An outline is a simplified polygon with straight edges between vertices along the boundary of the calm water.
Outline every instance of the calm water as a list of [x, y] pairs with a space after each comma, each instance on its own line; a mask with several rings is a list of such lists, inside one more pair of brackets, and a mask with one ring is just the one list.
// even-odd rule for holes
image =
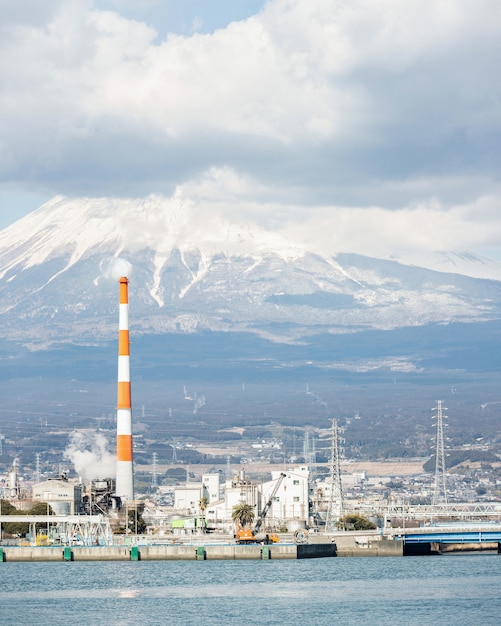
[[167, 624], [186, 625], [257, 624], [262, 625], [278, 624], [316, 626], [331, 624], [354, 625], [472, 625], [501, 624], [501, 554], [479, 554], [393, 558], [340, 558], [292, 561], [190, 561], [83, 563], [0, 563], [0, 625], [98, 625]]

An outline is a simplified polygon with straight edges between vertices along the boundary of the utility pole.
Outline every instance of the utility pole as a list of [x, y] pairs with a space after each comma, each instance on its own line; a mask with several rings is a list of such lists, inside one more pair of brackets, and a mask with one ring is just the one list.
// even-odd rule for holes
[[432, 505], [443, 504], [447, 504], [446, 474], [444, 442], [443, 427], [443, 421], [448, 418], [443, 413], [442, 400], [437, 400], [437, 407], [433, 409], [437, 413], [431, 418], [437, 420], [436, 449], [436, 460], [435, 473], [434, 490], [432, 500]]
[[325, 527], [325, 532], [334, 532], [337, 528], [336, 522], [343, 517], [344, 509], [343, 493], [342, 488], [340, 462], [340, 445], [341, 439], [339, 435], [338, 423], [336, 419], [332, 419], [330, 469], [329, 482], [330, 490], [328, 508]]

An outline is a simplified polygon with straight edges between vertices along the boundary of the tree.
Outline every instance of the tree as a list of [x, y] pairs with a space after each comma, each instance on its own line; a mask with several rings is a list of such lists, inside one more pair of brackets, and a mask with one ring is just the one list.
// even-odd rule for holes
[[3, 499], [0, 499], [0, 506], [1, 514], [4, 515], [14, 515], [18, 514], [18, 512], [16, 508], [8, 501]]
[[199, 507], [202, 514], [202, 517], [207, 507], [208, 501], [206, 497], [205, 496], [199, 499]]
[[[38, 502], [33, 505], [31, 509], [27, 510], [18, 510], [9, 502], [5, 500], [0, 501], [2, 515], [28, 515], [32, 516], [37, 515], [54, 515], [52, 508], [46, 502]], [[3, 530], [6, 535], [12, 535], [25, 536], [29, 531], [29, 523], [19, 522], [5, 522], [3, 525]], [[37, 524], [36, 529], [44, 528], [47, 524]]]
[[36, 502], [26, 513], [29, 515], [55, 515], [51, 507], [48, 503], [44, 502]]
[[254, 521], [255, 515], [254, 507], [252, 505], [242, 502], [233, 507], [232, 514], [232, 518], [234, 522], [239, 523], [243, 527], [250, 525]]
[[357, 514], [347, 514], [340, 519], [338, 525], [343, 528], [351, 530], [372, 530], [377, 528], [376, 524], [375, 524], [365, 517], [361, 515]]

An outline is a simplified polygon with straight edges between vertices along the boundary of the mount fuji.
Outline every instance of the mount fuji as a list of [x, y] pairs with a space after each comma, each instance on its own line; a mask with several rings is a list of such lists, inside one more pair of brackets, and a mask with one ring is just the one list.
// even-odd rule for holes
[[59, 196], [0, 232], [0, 330], [4, 337], [40, 348], [56, 343], [97, 344], [115, 337], [117, 324], [118, 276], [129, 276], [131, 331], [139, 334], [194, 333], [205, 331], [253, 333], [274, 342], [295, 344], [317, 334], [354, 333], [372, 329], [392, 329], [458, 322], [483, 322], [501, 319], [501, 266], [472, 254], [432, 254], [427, 260], [428, 268], [411, 264], [413, 259], [395, 258], [378, 259], [349, 253], [326, 255], [294, 244], [283, 237], [253, 226], [231, 223], [217, 217], [208, 219], [178, 194], [170, 198], [152, 196], [144, 200], [86, 199], [72, 200]]

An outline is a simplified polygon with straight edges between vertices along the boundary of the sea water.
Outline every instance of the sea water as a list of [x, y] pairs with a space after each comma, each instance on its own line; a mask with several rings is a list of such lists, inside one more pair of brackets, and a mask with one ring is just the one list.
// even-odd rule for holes
[[501, 557], [496, 552], [419, 557], [331, 558], [302, 560], [234, 561], [184, 561], [0, 563], [0, 625], [13, 625], [154, 625], [168, 624], [200, 626], [234, 624], [323, 626], [328, 624], [361, 625], [494, 625], [501, 624]]

